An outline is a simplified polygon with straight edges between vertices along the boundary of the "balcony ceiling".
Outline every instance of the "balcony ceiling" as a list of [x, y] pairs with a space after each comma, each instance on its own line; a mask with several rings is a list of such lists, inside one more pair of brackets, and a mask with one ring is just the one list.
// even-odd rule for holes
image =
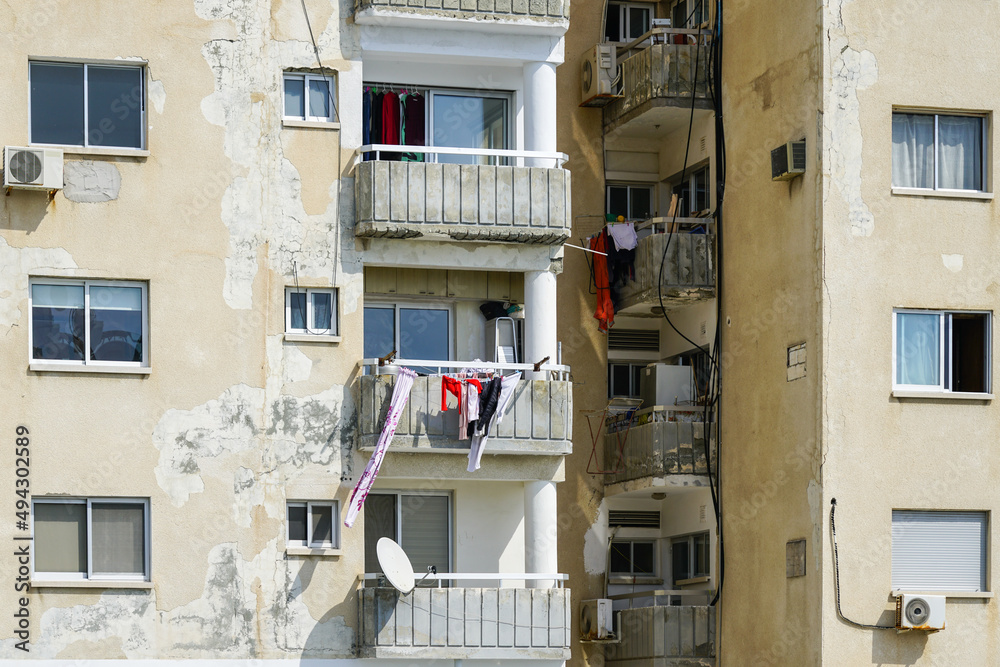
[[[609, 148], [615, 139], [636, 139], [662, 141], [676, 131], [686, 129], [691, 115], [690, 106], [653, 105], [643, 112], [641, 107], [638, 114], [629, 114], [606, 129]], [[710, 109], [695, 108], [695, 120], [696, 124], [712, 116], [714, 112]], [[696, 104], [701, 105], [702, 99]]]

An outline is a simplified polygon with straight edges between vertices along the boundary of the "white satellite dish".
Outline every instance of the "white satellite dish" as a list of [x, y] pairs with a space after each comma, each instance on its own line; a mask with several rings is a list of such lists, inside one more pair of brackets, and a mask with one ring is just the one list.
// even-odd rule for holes
[[377, 558], [383, 573], [393, 587], [404, 594], [410, 593], [415, 587], [415, 582], [412, 564], [400, 545], [388, 537], [383, 537], [378, 540], [376, 547]]

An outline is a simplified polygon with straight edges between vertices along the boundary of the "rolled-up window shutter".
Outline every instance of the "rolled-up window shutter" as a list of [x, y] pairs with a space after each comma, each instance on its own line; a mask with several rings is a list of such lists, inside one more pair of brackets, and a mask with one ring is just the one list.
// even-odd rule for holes
[[951, 591], [980, 592], [986, 590], [987, 513], [979, 512], [894, 510], [892, 516], [892, 589], [904, 591]]

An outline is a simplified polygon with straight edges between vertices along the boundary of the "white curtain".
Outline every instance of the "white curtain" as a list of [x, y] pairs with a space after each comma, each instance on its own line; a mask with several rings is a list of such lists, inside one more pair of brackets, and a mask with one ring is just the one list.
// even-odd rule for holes
[[926, 114], [908, 114], [894, 113], [892, 125], [893, 142], [892, 151], [892, 183], [894, 187], [934, 188], [934, 116]]
[[897, 319], [896, 362], [896, 383], [902, 385], [917, 385], [940, 386], [940, 314], [898, 313]]
[[941, 115], [938, 119], [938, 158], [939, 164], [938, 187], [943, 189], [982, 190], [982, 162], [981, 145], [982, 131], [982, 118]]

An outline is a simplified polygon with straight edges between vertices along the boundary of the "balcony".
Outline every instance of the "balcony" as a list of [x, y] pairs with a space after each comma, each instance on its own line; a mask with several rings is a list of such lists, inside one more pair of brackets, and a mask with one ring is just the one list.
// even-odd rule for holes
[[[684, 218], [671, 219], [655, 218], [635, 226], [640, 235], [634, 265], [634, 280], [618, 280], [617, 285], [616, 311], [628, 315], [647, 315], [660, 306], [657, 282], [660, 281], [664, 309], [669, 309], [712, 299], [716, 294], [715, 247], [714, 225], [712, 219]], [[677, 229], [672, 233], [666, 232], [675, 223]], [[660, 268], [665, 259], [662, 274]]]
[[[356, 237], [449, 239], [459, 241], [491, 241], [559, 245], [569, 238], [571, 230], [569, 171], [560, 168], [396, 161], [378, 159], [391, 149], [398, 152], [400, 147], [377, 145], [360, 148], [375, 159], [358, 163], [356, 169]], [[426, 157], [439, 154], [456, 155], [465, 161], [522, 163], [528, 159], [561, 166], [566, 155], [523, 151], [428, 148], [419, 147]]]
[[569, 0], [357, 0], [355, 20], [360, 24], [373, 23], [379, 19], [398, 20], [409, 18], [419, 20], [468, 19], [497, 28], [505, 24], [527, 24], [542, 30], [560, 28], [565, 31], [569, 16]]
[[[552, 379], [522, 379], [515, 390], [511, 405], [500, 422], [491, 430], [485, 450], [491, 454], [564, 455], [572, 452], [572, 384], [568, 379], [569, 366], [543, 364], [538, 368]], [[419, 376], [415, 380], [391, 445], [391, 451], [414, 453], [420, 452], [468, 454], [471, 441], [458, 439], [459, 412], [454, 408], [441, 412], [441, 376]], [[359, 409], [361, 448], [369, 450], [374, 448], [382, 429], [392, 396], [395, 375], [374, 373], [392, 373], [392, 366], [378, 367], [378, 359], [367, 359], [362, 362], [372, 374], [359, 376]], [[440, 368], [455, 372], [465, 367], [490, 367], [499, 372], [522, 371], [527, 378], [535, 368], [532, 364], [487, 364], [483, 362], [450, 362], [396, 359], [394, 365], [415, 368]]]
[[605, 486], [650, 478], [660, 478], [683, 475], [708, 475], [708, 464], [705, 453], [706, 437], [710, 438], [709, 443], [713, 474], [716, 469], [716, 445], [717, 425], [704, 423], [704, 408], [700, 406], [658, 406], [637, 411], [626, 437], [623, 424], [608, 423], [604, 437], [604, 470], [614, 471], [604, 474]]
[[655, 591], [621, 596], [612, 596], [613, 600], [625, 597], [652, 596], [653, 605], [626, 609], [617, 612], [619, 643], [606, 644], [605, 660], [609, 663], [634, 664], [638, 661], [663, 667], [711, 667], [715, 666], [716, 622], [716, 608], [707, 604], [697, 605], [662, 606], [655, 603], [664, 600], [678, 601], [694, 596], [705, 598], [712, 594], [699, 591]]
[[[706, 44], [712, 33], [708, 31], [656, 28], [630, 43], [618, 49], [618, 62], [621, 68], [622, 87], [621, 96], [611, 101], [603, 110], [604, 132], [622, 129], [634, 122], [649, 130], [655, 126], [671, 132], [682, 120], [686, 125], [693, 97], [696, 109], [709, 110], [712, 106], [707, 82], [708, 50]], [[698, 47], [702, 51], [695, 57]]]
[[[405, 596], [393, 588], [369, 587], [359, 588], [359, 616], [360, 658], [445, 659], [534, 659], [567, 660], [570, 656], [571, 603], [569, 590], [564, 588], [427, 588], [419, 586]], [[542, 575], [439, 574], [430, 576], [439, 580], [504, 579], [525, 579]], [[544, 575], [562, 581], [566, 575]], [[369, 580], [377, 575], [364, 575]]]

